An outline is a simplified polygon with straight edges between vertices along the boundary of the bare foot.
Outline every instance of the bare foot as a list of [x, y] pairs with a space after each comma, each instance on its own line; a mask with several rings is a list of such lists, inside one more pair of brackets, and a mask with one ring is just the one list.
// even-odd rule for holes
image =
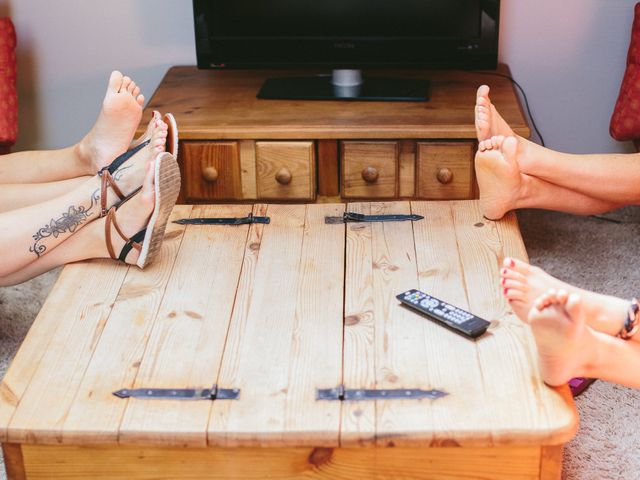
[[133, 140], [129, 146], [129, 149], [133, 149], [142, 143], [150, 139], [151, 139], [154, 127], [158, 125], [158, 122], [163, 122], [160, 125], [164, 124], [163, 129], [165, 126], [168, 130], [168, 125], [162, 119], [162, 117], [159, 112], [154, 110], [152, 114], [152, 117], [147, 125], [145, 132], [136, 139]]
[[115, 158], [126, 151], [130, 144], [136, 129], [141, 119], [144, 98], [135, 82], [118, 71], [114, 71], [110, 76], [101, 111], [96, 122], [89, 133], [82, 139], [76, 147], [76, 151], [81, 161], [87, 164], [87, 174], [94, 174], [109, 163]]
[[480, 193], [480, 210], [487, 219], [496, 220], [501, 218], [509, 211], [516, 208], [518, 200], [521, 196], [528, 178], [521, 173], [516, 159], [518, 143], [515, 137], [507, 137], [495, 136], [489, 142], [494, 140], [501, 146], [497, 149], [478, 151], [475, 158], [475, 167]]
[[528, 315], [528, 322], [531, 326], [538, 350], [539, 360], [542, 379], [551, 386], [556, 386], [564, 384], [574, 377], [586, 376], [592, 359], [594, 339], [593, 331], [586, 325], [586, 317], [581, 298], [578, 294], [560, 296], [553, 290], [540, 297]]
[[[122, 204], [116, 211], [115, 216], [118, 227], [122, 233], [127, 238], [131, 238], [146, 227], [154, 208], [155, 199], [154, 188], [154, 166], [155, 160], [151, 160], [147, 165], [145, 176], [142, 185], [141, 191]], [[112, 223], [110, 235], [111, 243], [115, 256], [119, 256], [126, 242], [118, 232]], [[138, 259], [139, 252], [136, 248], [132, 248], [124, 259], [127, 264], [135, 265]], [[106, 257], [110, 257], [106, 243], [105, 241], [104, 251], [102, 256]], [[105, 217], [101, 222], [107, 222]], [[102, 231], [106, 233], [103, 226]]]
[[506, 258], [500, 273], [501, 277], [501, 284], [505, 296], [516, 314], [521, 320], [526, 321], [530, 309], [535, 306], [534, 302], [550, 290], [556, 291], [561, 299], [567, 297], [571, 294], [578, 294], [582, 299], [582, 308], [585, 313], [589, 326], [598, 331], [612, 335], [617, 335], [626, 319], [629, 302], [616, 297], [599, 294], [578, 288], [559, 280], [537, 267], [516, 259]]
[[483, 85], [478, 88], [475, 109], [475, 124], [478, 141], [482, 141], [498, 135], [506, 136], [515, 136], [514, 132], [498, 112], [489, 97], [490, 88], [486, 85]]
[[[141, 186], [146, 174], [149, 163], [165, 150], [166, 139], [167, 135], [167, 125], [161, 120], [152, 120], [154, 125], [151, 133], [151, 137], [148, 144], [129, 159], [124, 162], [112, 175], [118, 187], [125, 196], [130, 194]], [[112, 206], [121, 200], [110, 188], [108, 192], [107, 206]]]

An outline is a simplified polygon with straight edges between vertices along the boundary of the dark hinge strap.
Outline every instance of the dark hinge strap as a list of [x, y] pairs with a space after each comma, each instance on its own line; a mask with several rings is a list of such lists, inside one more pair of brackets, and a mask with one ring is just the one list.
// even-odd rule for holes
[[329, 216], [325, 217], [325, 224], [337, 224], [355, 222], [378, 222], [401, 221], [416, 221], [421, 220], [425, 217], [414, 214], [401, 214], [379, 215], [366, 215], [353, 212], [346, 212], [340, 217], [335, 217]]
[[153, 388], [123, 389], [113, 392], [113, 395], [122, 398], [153, 399], [201, 400], [238, 400], [240, 393], [240, 389], [222, 389], [215, 385], [211, 388], [197, 389], [185, 389]]
[[429, 399], [436, 400], [449, 394], [443, 391], [434, 389], [430, 390], [414, 389], [346, 389], [341, 385], [337, 387], [329, 389], [317, 389], [316, 400], [360, 401], [369, 400], [387, 400], [391, 399], [395, 400], [406, 399]]
[[188, 218], [176, 220], [173, 223], [184, 225], [241, 225], [258, 223], [263, 224], [270, 224], [270, 217], [253, 216], [251, 213], [247, 217], [237, 218], [229, 217], [231, 218]]

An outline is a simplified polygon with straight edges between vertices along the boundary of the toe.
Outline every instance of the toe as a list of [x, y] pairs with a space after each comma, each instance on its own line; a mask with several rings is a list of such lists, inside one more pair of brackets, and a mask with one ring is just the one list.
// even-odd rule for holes
[[108, 84], [108, 91], [116, 93], [120, 90], [122, 84], [123, 76], [121, 72], [116, 70], [111, 73]]
[[521, 260], [508, 257], [504, 261], [504, 266], [511, 269], [516, 272], [526, 277], [531, 271], [531, 266], [527, 263]]
[[569, 294], [565, 289], [559, 289], [557, 293], [555, 299], [557, 304], [564, 306], [565, 306], [568, 300]]
[[477, 93], [477, 104], [481, 104], [480, 102], [484, 101], [484, 102], [488, 101], [488, 98], [490, 90], [489, 86], [486, 85], [482, 85], [478, 88]]
[[494, 149], [500, 149], [504, 140], [504, 136], [498, 135], [497, 136], [493, 136], [490, 140], [492, 145]]
[[580, 295], [576, 293], [568, 295], [566, 303], [565, 308], [572, 321], [579, 321], [582, 317], [582, 299]]
[[526, 296], [524, 292], [518, 289], [512, 288], [504, 288], [503, 290], [503, 294], [507, 300], [511, 301], [514, 300], [524, 301], [526, 300]]
[[505, 268], [501, 269], [500, 274], [501, 278], [508, 279], [512, 279], [518, 281], [522, 283], [526, 283], [527, 281], [527, 277], [526, 277], [520, 273], [510, 268]]
[[554, 303], [555, 295], [555, 291], [551, 292], [551, 291], [545, 293], [541, 295], [535, 300], [534, 305], [537, 309], [541, 311], [545, 308]]
[[504, 288], [513, 289], [518, 290], [523, 292], [527, 291], [528, 287], [528, 285], [518, 280], [512, 279], [502, 278], [500, 282], [500, 285]]
[[122, 81], [119, 92], [124, 92], [128, 91], [128, 88], [131, 82], [132, 81], [130, 77], [126, 76], [124, 76], [122, 80]]
[[517, 140], [514, 136], [510, 136], [505, 138], [503, 142], [502, 141], [501, 151], [506, 160], [513, 164], [516, 160], [517, 146]]

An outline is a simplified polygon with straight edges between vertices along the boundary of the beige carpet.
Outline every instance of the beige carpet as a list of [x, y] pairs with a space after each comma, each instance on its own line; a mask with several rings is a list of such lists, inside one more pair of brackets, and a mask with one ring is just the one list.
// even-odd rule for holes
[[[550, 212], [530, 211], [520, 212], [519, 217], [523, 234], [532, 263], [540, 265], [555, 276], [589, 289], [625, 297], [640, 295], [640, 208], [633, 207], [609, 214], [607, 218], [621, 223], [588, 217], [577, 217]], [[597, 382], [576, 401], [581, 417], [581, 427], [576, 437], [567, 447], [565, 453], [565, 465], [563, 478], [585, 480], [640, 479], [640, 392], [602, 382]], [[0, 289], [0, 373], [3, 374], [59, 273], [54, 271], [17, 287]], [[628, 368], [640, 368], [639, 364]]]

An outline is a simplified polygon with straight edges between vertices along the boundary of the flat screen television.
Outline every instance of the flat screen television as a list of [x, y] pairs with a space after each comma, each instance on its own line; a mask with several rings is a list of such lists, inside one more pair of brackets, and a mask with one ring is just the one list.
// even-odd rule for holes
[[382, 78], [362, 76], [361, 69], [381, 68], [494, 69], [497, 64], [500, 0], [193, 0], [197, 61], [200, 69], [256, 68], [288, 68], [320, 70], [320, 74], [291, 78], [270, 78], [257, 96], [265, 98], [376, 100], [425, 100], [428, 96], [427, 81], [410, 78]]

